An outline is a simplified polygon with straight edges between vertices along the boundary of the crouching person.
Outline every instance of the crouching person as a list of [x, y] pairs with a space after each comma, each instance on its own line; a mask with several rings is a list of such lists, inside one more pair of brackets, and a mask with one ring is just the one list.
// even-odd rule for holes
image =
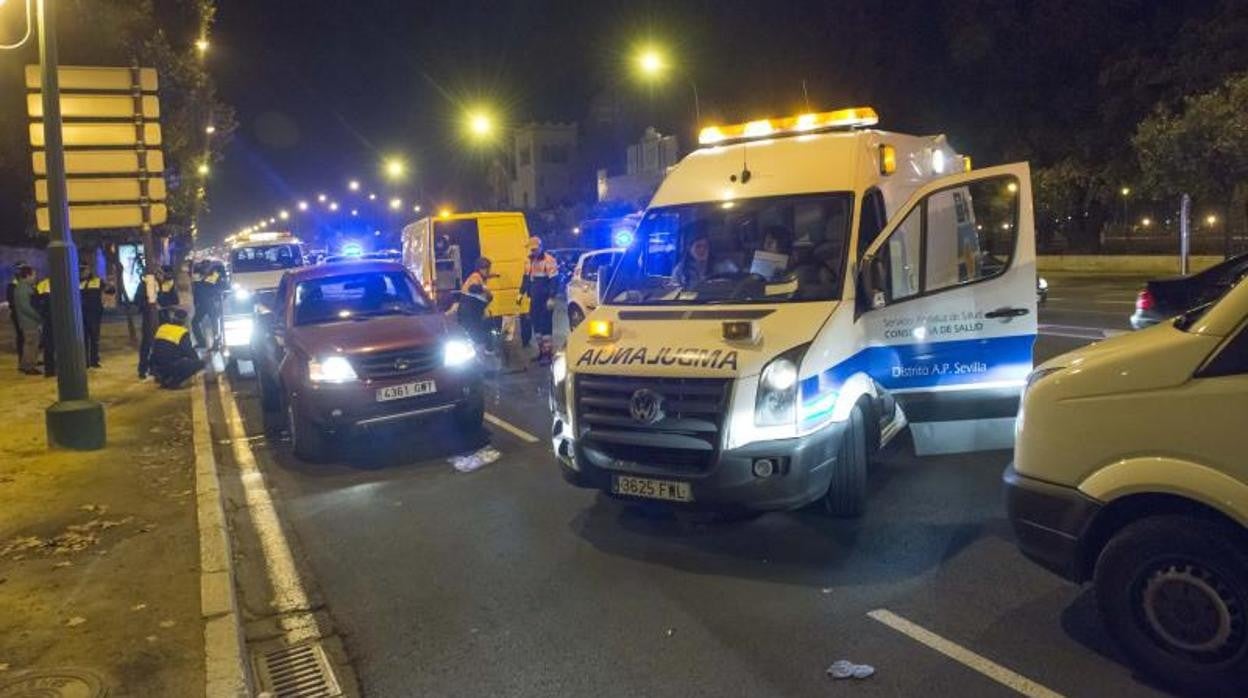
[[179, 387], [204, 368], [204, 362], [193, 347], [189, 331], [186, 326], [187, 312], [180, 308], [171, 308], [166, 311], [164, 321], [157, 329], [151, 351], [149, 370], [162, 388], [170, 389]]

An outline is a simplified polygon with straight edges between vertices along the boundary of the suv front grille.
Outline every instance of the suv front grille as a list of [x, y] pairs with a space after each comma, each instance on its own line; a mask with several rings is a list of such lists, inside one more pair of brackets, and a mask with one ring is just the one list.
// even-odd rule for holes
[[[644, 466], [679, 471], [703, 472], [713, 464], [719, 449], [730, 384], [730, 379], [643, 378], [589, 375], [579, 375], [576, 379], [575, 391], [578, 437], [586, 447], [610, 460], [637, 463]], [[633, 397], [639, 390], [648, 390], [662, 396], [663, 418], [652, 424], [639, 421], [630, 414]]]
[[354, 366], [362, 379], [388, 379], [419, 375], [436, 369], [442, 362], [441, 352], [436, 348], [409, 349], [352, 356]]

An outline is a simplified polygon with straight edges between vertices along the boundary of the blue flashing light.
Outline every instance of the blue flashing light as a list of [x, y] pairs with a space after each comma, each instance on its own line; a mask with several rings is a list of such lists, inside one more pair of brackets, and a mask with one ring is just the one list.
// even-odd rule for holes
[[615, 247], [626, 248], [631, 246], [634, 240], [634, 231], [627, 229], [619, 229], [613, 232], [612, 240]]

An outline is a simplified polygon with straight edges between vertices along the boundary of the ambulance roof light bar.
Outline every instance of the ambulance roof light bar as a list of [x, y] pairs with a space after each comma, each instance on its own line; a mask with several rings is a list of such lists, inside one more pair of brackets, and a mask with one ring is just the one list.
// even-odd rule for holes
[[705, 146], [717, 145], [729, 142], [830, 130], [860, 128], [874, 126], [879, 122], [878, 114], [871, 107], [855, 107], [826, 112], [803, 114], [786, 118], [754, 120], [747, 123], [704, 127], [699, 134], [699, 144]]

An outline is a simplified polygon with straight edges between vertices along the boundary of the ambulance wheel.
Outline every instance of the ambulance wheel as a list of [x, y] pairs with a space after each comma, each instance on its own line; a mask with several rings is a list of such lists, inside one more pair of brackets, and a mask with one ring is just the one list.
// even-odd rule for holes
[[287, 427], [290, 437], [294, 455], [301, 460], [309, 462], [322, 462], [328, 459], [329, 442], [325, 433], [321, 428], [304, 417], [298, 414], [291, 402], [287, 401]]
[[574, 329], [585, 320], [585, 313], [578, 305], [572, 304], [568, 309], [569, 328]]
[[1243, 544], [1243, 534], [1224, 524], [1195, 516], [1154, 516], [1130, 524], [1113, 537], [1098, 557], [1093, 578], [1099, 609], [1109, 631], [1139, 670], [1194, 695], [1241, 695], [1248, 682], [1248, 551]]
[[836, 458], [831, 467], [832, 471], [831, 483], [823, 499], [825, 510], [832, 516], [840, 518], [857, 518], [864, 513], [867, 494], [867, 468], [866, 427], [863, 407], [860, 403], [854, 407], [849, 415]]

